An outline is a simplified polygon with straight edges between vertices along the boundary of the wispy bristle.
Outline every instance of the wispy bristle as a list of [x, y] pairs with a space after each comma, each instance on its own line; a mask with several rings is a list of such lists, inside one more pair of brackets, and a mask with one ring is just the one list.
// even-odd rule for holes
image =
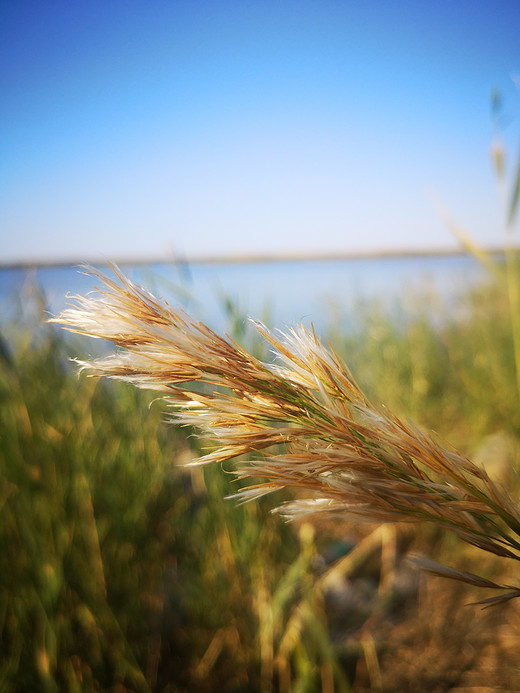
[[[430, 521], [457, 534], [462, 540], [501, 557], [520, 558], [520, 512], [505, 490], [492, 481], [485, 471], [457, 452], [440, 445], [430, 436], [370, 403], [337, 355], [322, 345], [314, 333], [301, 326], [274, 335], [261, 323], [254, 324], [278, 355], [274, 363], [263, 363], [228, 338], [219, 336], [202, 323], [154, 298], [149, 292], [131, 282], [113, 267], [118, 282], [90, 269], [103, 284], [97, 297], [75, 297], [75, 305], [53, 320], [69, 330], [110, 341], [121, 349], [107, 357], [79, 363], [92, 376], [107, 376], [166, 393], [175, 420], [182, 425], [195, 426], [214, 443], [214, 449], [199, 460], [199, 464], [226, 460], [248, 453], [253, 459], [235, 470], [239, 478], [266, 479], [235, 495], [245, 502], [288, 486], [308, 493], [310, 498], [283, 505], [281, 512], [291, 517], [312, 513], [344, 514], [365, 521], [390, 522]], [[193, 382], [204, 384], [196, 392]]]

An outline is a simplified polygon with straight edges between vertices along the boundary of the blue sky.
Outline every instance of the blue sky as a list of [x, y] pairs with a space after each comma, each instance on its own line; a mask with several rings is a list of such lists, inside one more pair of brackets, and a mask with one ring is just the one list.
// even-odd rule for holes
[[512, 79], [520, 73], [520, 1], [407, 1], [301, 2], [101, 1], [3, 0], [0, 4], [0, 262], [31, 260], [164, 259], [252, 254], [333, 253], [452, 247], [457, 244], [436, 213], [436, 199], [484, 245], [502, 242], [501, 212], [489, 158], [492, 124], [490, 104], [492, 89], [500, 88], [507, 117], [503, 137], [516, 157], [518, 145], [520, 94]]

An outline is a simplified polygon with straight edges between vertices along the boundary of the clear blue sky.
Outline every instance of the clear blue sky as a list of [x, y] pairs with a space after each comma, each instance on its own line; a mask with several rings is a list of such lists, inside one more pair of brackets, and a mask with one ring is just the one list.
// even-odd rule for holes
[[456, 242], [437, 217], [431, 191], [482, 244], [501, 243], [500, 211], [488, 154], [492, 131], [490, 100], [493, 87], [501, 89], [510, 123], [504, 134], [517, 154], [520, 95], [512, 78], [520, 73], [520, 0], [458, 1], [252, 1], [2, 0], [0, 7], [0, 262], [39, 259], [81, 260], [280, 253], [345, 252], [454, 246]]

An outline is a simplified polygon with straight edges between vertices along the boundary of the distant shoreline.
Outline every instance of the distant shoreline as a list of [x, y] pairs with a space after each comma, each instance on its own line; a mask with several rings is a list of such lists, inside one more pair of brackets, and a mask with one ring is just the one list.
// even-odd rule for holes
[[[214, 256], [180, 256], [165, 255], [161, 257], [152, 257], [144, 259], [129, 258], [105, 259], [101, 258], [65, 259], [60, 260], [40, 259], [17, 261], [0, 262], [0, 270], [17, 269], [54, 268], [86, 265], [105, 266], [111, 263], [120, 266], [144, 266], [161, 264], [166, 265], [231, 264], [241, 264], [291, 262], [307, 262], [390, 259], [427, 257], [443, 257], [472, 255], [469, 251], [462, 248], [436, 248], [432, 249], [421, 249], [339, 252], [309, 253], [249, 254]], [[482, 248], [483, 252], [498, 255], [506, 253], [504, 247], [488, 248]]]

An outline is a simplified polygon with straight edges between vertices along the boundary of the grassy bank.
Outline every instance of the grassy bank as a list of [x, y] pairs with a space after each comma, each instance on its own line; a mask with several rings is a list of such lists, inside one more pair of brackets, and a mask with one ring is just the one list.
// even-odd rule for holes
[[[428, 547], [428, 555], [490, 576], [507, 577], [507, 569], [429, 526], [416, 533], [405, 527], [360, 528], [345, 521], [287, 525], [268, 512], [280, 497], [242, 506], [222, 499], [237, 488], [225, 465], [185, 470], [181, 465], [199, 454], [199, 441], [188, 431], [165, 425], [162, 404], [125, 384], [101, 383], [78, 377], [67, 357], [80, 354], [87, 345], [67, 340], [50, 326], [33, 329], [22, 324], [10, 327], [0, 355], [1, 438], [0, 443], [0, 691], [366, 691], [444, 691], [476, 683], [513, 690], [518, 682], [515, 659], [518, 616], [516, 603], [483, 612], [464, 603], [483, 596], [465, 585], [420, 577], [404, 560], [406, 549]], [[493, 472], [513, 487], [520, 425], [508, 292], [495, 283], [478, 288], [435, 327], [418, 312], [406, 321], [384, 315], [374, 305], [359, 312], [356, 332], [329, 336], [364, 388], [394, 411], [436, 431], [465, 452], [496, 468]]]

